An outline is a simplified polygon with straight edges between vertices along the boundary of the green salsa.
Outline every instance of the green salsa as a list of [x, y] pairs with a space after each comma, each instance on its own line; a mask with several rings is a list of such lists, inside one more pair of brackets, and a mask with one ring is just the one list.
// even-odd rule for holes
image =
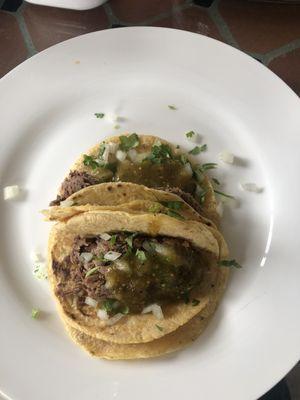
[[195, 181], [188, 174], [179, 160], [168, 160], [164, 163], [158, 164], [153, 163], [149, 160], [145, 160], [141, 163], [137, 164], [127, 160], [126, 160], [118, 164], [115, 176], [115, 180], [140, 184], [150, 187], [177, 187], [188, 193], [192, 193], [195, 189]]
[[[179, 238], [157, 236], [155, 238], [140, 234], [122, 232], [113, 234], [113, 240], [107, 241], [98, 236], [78, 239], [81, 244], [79, 250], [74, 247], [74, 255], [78, 250], [82, 253], [90, 253], [94, 256], [88, 262], [84, 262], [78, 254], [77, 261], [72, 259], [74, 265], [75, 261], [78, 269], [74, 274], [77, 280], [82, 273], [82, 283], [87, 295], [100, 302], [103, 308], [111, 315], [118, 312], [131, 313], [140, 313], [147, 305], [155, 303], [161, 304], [172, 303], [179, 301], [187, 301], [192, 290], [199, 285], [210, 256], [207, 252], [196, 249], [189, 241]], [[110, 258], [106, 259], [109, 252]], [[82, 245], [84, 239], [86, 244]], [[76, 287], [80, 286], [76, 283]]]

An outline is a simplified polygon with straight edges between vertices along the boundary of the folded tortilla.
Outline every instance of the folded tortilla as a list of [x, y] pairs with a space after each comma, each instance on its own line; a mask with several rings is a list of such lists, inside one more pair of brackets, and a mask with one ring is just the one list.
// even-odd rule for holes
[[[218, 260], [226, 257], [228, 253], [225, 241], [220, 239], [221, 235], [217, 234], [204, 224], [196, 221], [182, 221], [163, 214], [132, 214], [121, 211], [88, 211], [72, 217], [65, 222], [59, 222], [52, 229], [49, 241], [49, 254], [48, 259], [49, 276], [53, 291], [57, 301], [60, 313], [69, 326], [89, 336], [109, 342], [120, 344], [147, 343], [171, 333], [188, 322], [207, 307], [213, 311], [225, 288], [228, 275], [228, 268], [224, 268], [217, 265]], [[147, 314], [125, 315], [117, 324], [110, 326], [95, 316], [87, 316], [82, 314], [71, 299], [67, 301], [57, 295], [57, 289], [60, 283], [59, 278], [53, 272], [53, 262], [62, 262], [70, 253], [74, 239], [77, 235], [86, 236], [91, 236], [105, 233], [121, 231], [142, 233], [151, 236], [162, 236], [182, 238], [191, 242], [193, 246], [204, 251], [210, 255], [209, 264], [205, 270], [201, 283], [193, 295], [201, 301], [196, 305], [181, 303], [169, 304], [164, 307], [164, 318], [160, 323], [162, 330], [156, 329], [157, 319], [152, 315]]]

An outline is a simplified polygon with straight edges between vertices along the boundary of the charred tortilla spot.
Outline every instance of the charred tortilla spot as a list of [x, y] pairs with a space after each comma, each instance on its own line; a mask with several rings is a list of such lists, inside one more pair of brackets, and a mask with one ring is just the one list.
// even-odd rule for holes
[[112, 186], [108, 186], [107, 189], [109, 191], [113, 190], [112, 189]]

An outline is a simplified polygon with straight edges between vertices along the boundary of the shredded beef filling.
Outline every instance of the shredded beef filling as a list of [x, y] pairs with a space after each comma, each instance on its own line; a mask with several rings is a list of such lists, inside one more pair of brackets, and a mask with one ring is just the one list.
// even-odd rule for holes
[[71, 171], [67, 177], [66, 177], [61, 186], [60, 193], [55, 200], [51, 201], [50, 206], [59, 205], [61, 201], [63, 201], [74, 193], [86, 187], [100, 183], [98, 179], [92, 176], [85, 172]]
[[[71, 296], [76, 297], [80, 306], [84, 305], [85, 298], [88, 296], [94, 299], [111, 315], [117, 312], [129, 313], [140, 313], [145, 306], [154, 303], [162, 304], [184, 300], [188, 301], [190, 293], [201, 281], [203, 271], [209, 261], [208, 253], [195, 249], [189, 241], [183, 239], [167, 237], [159, 237], [153, 238], [145, 235], [126, 233], [111, 234], [111, 239], [107, 241], [98, 236], [90, 237], [76, 237], [70, 256], [60, 263], [54, 261], [52, 267], [58, 281], [57, 295], [62, 297]], [[109, 251], [119, 253], [119, 257], [112, 261], [107, 260], [105, 256]], [[88, 260], [83, 257], [88, 255]]]

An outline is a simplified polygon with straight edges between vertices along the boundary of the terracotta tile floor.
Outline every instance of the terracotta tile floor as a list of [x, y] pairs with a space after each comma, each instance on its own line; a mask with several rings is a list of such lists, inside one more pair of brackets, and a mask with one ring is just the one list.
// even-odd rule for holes
[[[300, 1], [290, 0], [290, 4], [281, 4], [281, 0], [275, 3], [266, 1], [264, 2], [245, 0], [110, 0], [105, 5], [92, 10], [82, 12], [30, 5], [20, 0], [0, 0], [0, 77], [30, 56], [52, 45], [67, 39], [86, 33], [118, 26], [142, 25], [163, 26], [192, 31], [215, 38], [238, 48], [256, 58], [268, 67], [284, 80], [296, 93], [300, 95]], [[287, 380], [292, 396], [292, 400], [300, 400], [300, 372], [299, 365], [288, 375]], [[285, 382], [263, 399], [288, 399]]]

